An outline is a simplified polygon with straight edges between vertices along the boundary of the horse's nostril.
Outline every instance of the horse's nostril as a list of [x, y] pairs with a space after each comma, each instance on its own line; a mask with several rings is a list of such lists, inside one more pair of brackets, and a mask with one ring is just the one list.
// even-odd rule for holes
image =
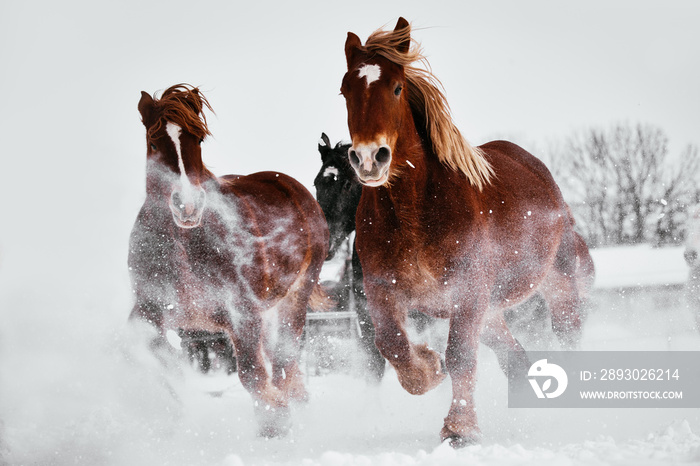
[[391, 155], [390, 150], [386, 147], [382, 146], [384, 147], [380, 147], [376, 154], [375, 159], [377, 163], [384, 164], [390, 161]]
[[173, 205], [179, 208], [182, 208], [183, 204], [182, 198], [180, 193], [178, 192], [173, 192], [172, 197], [172, 201]]
[[360, 164], [360, 160], [355, 150], [349, 150], [349, 152], [348, 153], [351, 164], [355, 165], [359, 165]]

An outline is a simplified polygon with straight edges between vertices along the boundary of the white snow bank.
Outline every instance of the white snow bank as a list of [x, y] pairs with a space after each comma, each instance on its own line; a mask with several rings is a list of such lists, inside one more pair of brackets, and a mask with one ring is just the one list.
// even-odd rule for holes
[[683, 259], [683, 246], [654, 248], [649, 245], [628, 246], [591, 249], [591, 253], [596, 269], [594, 288], [603, 289], [662, 285], [677, 285], [685, 283], [688, 276], [688, 267]]

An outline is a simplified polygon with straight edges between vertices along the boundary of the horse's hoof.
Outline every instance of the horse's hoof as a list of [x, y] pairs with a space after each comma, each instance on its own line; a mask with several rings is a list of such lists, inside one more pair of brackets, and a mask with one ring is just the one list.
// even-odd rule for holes
[[461, 435], [454, 432], [450, 430], [446, 427], [443, 427], [441, 434], [441, 439], [443, 443], [446, 442], [454, 449], [460, 449], [468, 446], [475, 445], [481, 443], [481, 435], [479, 431], [466, 435]]
[[443, 438], [443, 442], [447, 442], [452, 448], [456, 449], [460, 449], [468, 446], [475, 445], [480, 443], [480, 437], [476, 436], [463, 437], [456, 434], [453, 435], [444, 439]]
[[283, 426], [279, 425], [272, 423], [274, 424], [268, 424], [261, 426], [258, 432], [258, 436], [269, 439], [276, 438], [280, 438], [284, 437], [288, 434], [290, 430], [289, 426]]
[[286, 436], [289, 432], [291, 428], [291, 418], [288, 407], [279, 407], [275, 409], [266, 409], [257, 407], [255, 409], [259, 427], [258, 432], [258, 436], [266, 438], [277, 438]]
[[406, 366], [402, 369], [396, 366], [397, 371], [400, 383], [405, 390], [414, 395], [421, 395], [436, 387], [446, 378], [447, 374], [443, 368], [443, 361], [439, 354], [425, 345], [415, 346], [414, 355], [415, 359], [412, 365]]
[[286, 391], [286, 396], [287, 398], [296, 402], [305, 403], [309, 401], [309, 394], [301, 380], [301, 376], [299, 375], [290, 380], [285, 386], [279, 387], [282, 391]]
[[478, 439], [464, 437], [458, 436], [454, 436], [446, 439], [451, 447], [455, 449], [459, 449], [480, 443]]
[[291, 390], [289, 394], [290, 399], [296, 401], [294, 402], [303, 403], [307, 403], [309, 400], [309, 396], [308, 392], [304, 388], [300, 389]]

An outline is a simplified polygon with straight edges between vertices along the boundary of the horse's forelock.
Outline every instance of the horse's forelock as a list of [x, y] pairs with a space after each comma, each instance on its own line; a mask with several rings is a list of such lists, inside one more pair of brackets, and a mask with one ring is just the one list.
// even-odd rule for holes
[[178, 125], [185, 131], [200, 139], [203, 139], [211, 134], [208, 127], [204, 110], [206, 108], [213, 113], [213, 109], [204, 95], [200, 92], [198, 88], [184, 84], [178, 84], [171, 87], [164, 91], [161, 97], [154, 102], [156, 112], [160, 117], [153, 127], [149, 129], [149, 133], [152, 134], [159, 130], [166, 122], [171, 122]]

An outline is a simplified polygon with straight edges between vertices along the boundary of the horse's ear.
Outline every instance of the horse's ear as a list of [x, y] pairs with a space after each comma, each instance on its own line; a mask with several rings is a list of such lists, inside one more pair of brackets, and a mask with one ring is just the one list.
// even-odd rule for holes
[[403, 54], [408, 53], [410, 46], [411, 39], [410, 38], [410, 24], [405, 18], [401, 17], [398, 20], [393, 32], [405, 34], [405, 38], [397, 47], [397, 51]]
[[362, 44], [360, 38], [352, 32], [348, 32], [348, 33], [345, 45], [345, 52], [348, 69], [349, 71], [355, 62], [355, 58]]
[[138, 104], [138, 109], [142, 117], [142, 122], [147, 128], [151, 126], [153, 114], [155, 103], [153, 99], [149, 94], [142, 90], [141, 94], [141, 98]]
[[324, 133], [322, 133], [321, 138], [318, 144], [318, 149], [321, 155], [322, 161], [324, 162], [330, 152], [332, 148], [328, 136]]

